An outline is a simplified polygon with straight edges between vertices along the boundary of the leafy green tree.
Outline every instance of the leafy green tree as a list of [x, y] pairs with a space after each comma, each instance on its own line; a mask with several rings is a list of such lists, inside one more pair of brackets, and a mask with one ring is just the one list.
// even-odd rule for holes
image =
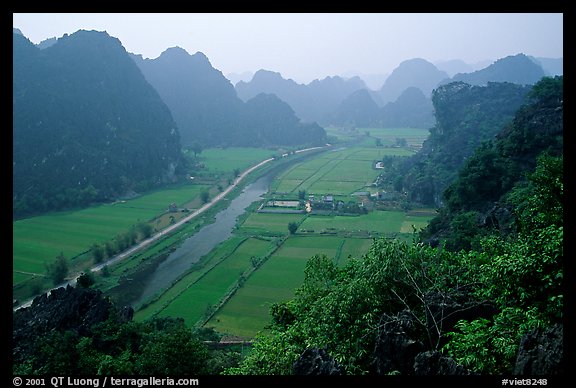
[[84, 288], [88, 288], [92, 286], [94, 283], [94, 277], [91, 272], [87, 272], [89, 273], [84, 273], [80, 274], [76, 280], [76, 284], [80, 287]]
[[230, 369], [227, 373], [252, 374], [290, 374], [293, 363], [306, 348], [313, 347], [325, 348], [349, 374], [365, 374], [371, 369], [372, 353], [381, 316], [384, 312], [393, 315], [407, 308], [418, 323], [419, 340], [428, 344], [431, 349], [439, 348], [443, 334], [442, 323], [428, 313], [427, 295], [430, 290], [447, 297], [457, 285], [462, 286], [473, 283], [467, 264], [473, 262], [474, 257], [464, 254], [455, 254], [445, 251], [439, 251], [421, 244], [413, 245], [394, 240], [376, 239], [368, 252], [363, 258], [351, 258], [344, 267], [337, 266], [331, 259], [322, 255], [313, 256], [306, 264], [303, 284], [297, 289], [295, 298], [289, 302], [275, 305], [271, 308], [272, 320], [270, 334], [257, 339], [252, 350], [238, 368]]
[[404, 138], [396, 138], [395, 141], [396, 146], [401, 147], [407, 147], [408, 143], [406, 139]]
[[109, 277], [110, 275], [110, 270], [108, 266], [109, 265], [104, 265], [101, 270], [101, 275], [104, 277]]
[[197, 158], [199, 154], [203, 151], [203, 147], [200, 143], [196, 142], [194, 142], [190, 147], [190, 148], [193, 152], [196, 159]]
[[208, 191], [202, 191], [200, 194], [200, 198], [202, 202], [203, 203], [207, 203], [209, 200], [210, 196]]
[[197, 338], [193, 336], [192, 331], [186, 327], [183, 321], [174, 321], [165, 326], [162, 330], [155, 330], [146, 336], [137, 361], [135, 367], [136, 372], [140, 374], [165, 376], [168, 375], [196, 375], [205, 374], [207, 370], [207, 366], [208, 352], [206, 348]]
[[298, 228], [298, 223], [294, 222], [290, 222], [288, 225], [288, 229], [291, 235], [295, 234]]
[[113, 242], [109, 241], [108, 240], [105, 244], [104, 249], [107, 256], [108, 257], [112, 257], [116, 252]]
[[105, 250], [100, 244], [95, 243], [91, 246], [91, 250], [94, 262], [95, 263], [100, 263], [104, 260]]
[[460, 321], [445, 347], [446, 352], [468, 368], [479, 373], [509, 373], [514, 364], [521, 336], [529, 330], [562, 321], [563, 313], [563, 195], [563, 184], [562, 157], [555, 158], [544, 155], [539, 158], [536, 171], [529, 175], [529, 186], [519, 186], [510, 193], [509, 198], [516, 206], [519, 228], [519, 235], [513, 239], [505, 239], [499, 236], [486, 237], [482, 241], [482, 263], [478, 268], [479, 282], [483, 287], [478, 287], [476, 293], [479, 298], [493, 301], [501, 311], [491, 320]]
[[64, 256], [62, 252], [61, 252], [54, 262], [50, 263], [47, 267], [47, 272], [49, 277], [51, 278], [54, 285], [58, 285], [62, 283], [65, 279], [69, 272], [69, 265], [68, 261]]
[[147, 239], [148, 238], [152, 235], [153, 231], [153, 227], [149, 224], [145, 222], [141, 222], [137, 224], [137, 228], [140, 233], [141, 234], [143, 239]]

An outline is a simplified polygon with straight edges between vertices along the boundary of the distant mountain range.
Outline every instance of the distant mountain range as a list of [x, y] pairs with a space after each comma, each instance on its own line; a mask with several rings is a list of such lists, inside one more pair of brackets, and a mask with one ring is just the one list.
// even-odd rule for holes
[[358, 77], [344, 79], [338, 76], [325, 78], [321, 80], [316, 80], [306, 85], [297, 83], [290, 79], [284, 79], [280, 73], [260, 69], [249, 82], [239, 81], [235, 87], [238, 97], [245, 101], [261, 93], [269, 93], [277, 95], [280, 99], [288, 103], [294, 110], [297, 116], [306, 122], [314, 122], [325, 123], [326, 119], [345, 98], [357, 90], [366, 88], [364, 82]]
[[191, 55], [181, 48], [169, 48], [156, 60], [146, 60], [126, 52], [120, 41], [103, 32], [81, 30], [43, 45], [35, 45], [15, 29], [13, 37], [13, 207], [15, 216], [86, 205], [119, 197], [128, 193], [140, 192], [179, 178], [183, 161], [181, 147], [196, 143], [206, 146], [295, 146], [320, 145], [326, 142], [326, 131], [315, 123], [302, 124], [290, 106], [276, 97], [262, 94], [245, 103], [238, 99], [234, 88], [221, 72], [213, 68], [202, 52]]
[[[57, 39], [52, 37], [35, 46], [18, 30], [14, 28], [13, 41], [13, 190], [14, 212], [19, 214], [75, 206], [116, 197], [131, 191], [141, 191], [177, 178], [183, 162], [180, 148], [198, 143], [204, 146], [302, 146], [325, 144], [327, 134], [320, 125], [355, 126], [431, 127], [435, 125], [434, 110], [430, 97], [435, 88], [458, 80], [471, 85], [485, 85], [491, 82], [533, 84], [543, 76], [563, 72], [562, 59], [535, 58], [520, 54], [500, 59], [485, 68], [452, 76], [424, 59], [416, 58], [404, 61], [387, 77], [380, 90], [370, 90], [360, 77], [328, 77], [303, 85], [282, 77], [280, 73], [259, 69], [248, 82], [249, 74], [242, 74], [235, 86], [201, 53], [190, 54], [180, 47], [169, 48], [154, 60], [126, 52], [120, 41], [103, 32], [81, 30]], [[451, 62], [452, 71], [463, 63]]]
[[[157, 59], [145, 59], [137, 55], [131, 55], [147, 80], [158, 92], [170, 109], [178, 126], [184, 146], [199, 143], [205, 146], [237, 146], [241, 145], [260, 146], [283, 145], [287, 146], [324, 144], [326, 140], [326, 132], [315, 123], [302, 124], [289, 105], [277, 98], [265, 97], [265, 91], [252, 96], [246, 103], [239, 99], [233, 86], [220, 71], [212, 67], [207, 57], [199, 52], [191, 55], [180, 47], [166, 49]], [[256, 105], [267, 112], [264, 116], [252, 108]], [[255, 103], [250, 101], [259, 98]]]
[[[370, 90], [358, 76], [347, 79], [339, 77], [328, 77], [322, 80], [316, 80], [307, 85], [299, 84], [292, 80], [283, 78], [280, 73], [266, 70], [259, 70], [250, 81], [239, 81], [235, 87], [239, 97], [246, 100], [259, 93], [273, 93], [291, 106], [299, 117], [306, 121], [313, 120], [325, 126], [359, 126], [430, 127], [434, 125], [434, 112], [431, 99], [432, 91], [440, 86], [453, 82], [460, 81], [473, 85], [485, 85], [489, 82], [509, 82], [519, 84], [534, 84], [546, 75], [562, 74], [562, 59], [538, 58], [528, 57], [524, 53], [500, 59], [491, 63], [485, 62], [469, 65], [459, 60], [448, 61], [438, 64], [450, 72], [441, 70], [435, 65], [421, 58], [416, 58], [404, 61], [388, 76], [379, 90]], [[469, 72], [459, 72], [465, 69]]]

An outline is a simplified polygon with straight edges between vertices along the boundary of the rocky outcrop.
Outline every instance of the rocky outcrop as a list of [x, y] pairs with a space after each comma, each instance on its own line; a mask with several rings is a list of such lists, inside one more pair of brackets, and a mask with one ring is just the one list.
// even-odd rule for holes
[[498, 313], [498, 309], [492, 303], [483, 301], [477, 301], [469, 295], [473, 290], [462, 288], [449, 294], [437, 292], [428, 292], [424, 297], [426, 304], [426, 319], [431, 343], [437, 344], [441, 347], [444, 344], [442, 339], [438, 340], [438, 333], [445, 333], [453, 331], [457, 322], [461, 320], [471, 321], [479, 318], [492, 319], [493, 316]]
[[53, 290], [48, 293], [36, 297], [30, 307], [18, 309], [13, 314], [13, 354], [17, 359], [27, 354], [33, 350], [35, 340], [53, 331], [71, 331], [79, 335], [85, 336], [90, 335], [93, 326], [107, 320], [113, 314], [118, 321], [131, 321], [134, 310], [130, 307], [126, 307], [117, 314], [112, 303], [100, 291], [86, 288], [75, 288], [69, 285], [65, 288], [61, 287]]
[[413, 367], [415, 375], [423, 375], [427, 376], [438, 375], [470, 375], [471, 373], [462, 366], [456, 363], [452, 358], [444, 356], [439, 351], [427, 351], [419, 354], [415, 357], [415, 361]]
[[403, 311], [395, 316], [383, 315], [380, 321], [380, 329], [378, 332], [374, 354], [374, 362], [376, 374], [385, 375], [392, 373], [399, 373], [403, 375], [412, 374], [415, 357], [424, 350], [424, 343], [413, 339], [420, 337], [413, 316], [407, 311]]
[[521, 340], [514, 370], [514, 374], [521, 375], [535, 376], [546, 375], [558, 375], [564, 373], [563, 340], [563, 325], [557, 324], [545, 329], [535, 329], [525, 334]]
[[343, 375], [344, 372], [333, 357], [329, 355], [325, 349], [310, 348], [305, 350], [299, 358], [293, 365], [293, 375]]

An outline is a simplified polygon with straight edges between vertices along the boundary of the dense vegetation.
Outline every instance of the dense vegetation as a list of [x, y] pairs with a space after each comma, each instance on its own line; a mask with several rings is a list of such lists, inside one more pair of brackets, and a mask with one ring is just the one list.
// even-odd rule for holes
[[[531, 101], [518, 112], [513, 123], [502, 131], [495, 149], [491, 153], [483, 146], [466, 165], [455, 185], [446, 192], [452, 211], [478, 203], [468, 198], [459, 203], [453, 194], [459, 186], [485, 200], [499, 194], [482, 188], [487, 179], [465, 180], [470, 173], [486, 170], [472, 167], [479, 155], [492, 167], [508, 156], [511, 163], [519, 163], [515, 156], [522, 156], [523, 169], [488, 169], [491, 182], [508, 182], [499, 192], [509, 200], [513, 233], [502, 234], [498, 232], [468, 235], [475, 243], [470, 250], [451, 251], [443, 246], [433, 247], [422, 242], [412, 244], [391, 240], [376, 240], [368, 254], [351, 260], [341, 269], [325, 256], [313, 256], [306, 266], [304, 282], [292, 300], [273, 306], [271, 334], [261, 336], [239, 368], [229, 369], [228, 374], [292, 374], [294, 361], [308, 348], [326, 349], [348, 374], [383, 373], [387, 374], [404, 373], [390, 364], [387, 369], [375, 371], [374, 353], [380, 328], [406, 314], [415, 322], [410, 338], [425, 350], [437, 350], [450, 357], [473, 373], [484, 374], [513, 373], [521, 336], [532, 329], [563, 322], [563, 162], [561, 149], [562, 119], [562, 78], [545, 78], [531, 92]], [[455, 301], [459, 301], [460, 310], [450, 311], [448, 306]], [[454, 217], [452, 226], [466, 222], [465, 217]]]
[[430, 134], [418, 154], [410, 158], [401, 160], [395, 159], [387, 162], [387, 172], [380, 178], [380, 186], [388, 190], [393, 189], [402, 192], [406, 192], [410, 201], [430, 206], [440, 206], [442, 202], [442, 193], [447, 186], [453, 182], [465, 161], [483, 141], [491, 140], [513, 117], [516, 111], [524, 102], [530, 87], [507, 83], [490, 83], [485, 87], [473, 86], [460, 82], [454, 82], [434, 90], [432, 98], [436, 117], [436, 125], [430, 129]]
[[[503, 235], [514, 233], [517, 227], [514, 223], [514, 209], [523, 205], [519, 196], [512, 188], [524, 180], [524, 175], [533, 171], [540, 155], [545, 152], [548, 157], [557, 157], [563, 154], [563, 77], [550, 78], [546, 77], [533, 87], [528, 96], [528, 101], [516, 114], [513, 121], [504, 127], [494, 139], [484, 142], [465, 162], [456, 179], [443, 194], [443, 200], [445, 204], [423, 234], [423, 238], [434, 243], [443, 242], [446, 248], [453, 250], [468, 249], [475, 246], [479, 236], [496, 232]], [[561, 163], [556, 169], [562, 169]]]
[[[241, 352], [234, 350], [209, 350], [204, 341], [219, 341], [219, 336], [211, 330], [198, 329], [192, 332], [181, 319], [167, 318], [149, 320], [145, 322], [128, 321], [122, 316], [122, 312], [109, 305], [97, 292], [68, 290], [61, 293], [74, 293], [77, 299], [90, 306], [96, 313], [82, 315], [82, 305], [77, 301], [74, 307], [79, 308], [80, 312], [73, 312], [62, 309], [58, 311], [67, 318], [66, 322], [58, 322], [56, 317], [49, 317], [39, 324], [32, 317], [28, 326], [33, 327], [36, 332], [28, 338], [15, 334], [13, 356], [13, 374], [42, 375], [48, 374], [73, 375], [148, 375], [166, 376], [220, 374], [225, 368], [237, 365]], [[31, 318], [24, 313], [20, 319]]]
[[[335, 266], [330, 259], [320, 256], [313, 257], [307, 264], [304, 284], [299, 288], [295, 299], [272, 307], [273, 323], [271, 335], [260, 337], [251, 354], [243, 361], [242, 366], [228, 372], [246, 374], [291, 374], [293, 364], [307, 347], [325, 348], [349, 374], [374, 373], [372, 362], [376, 338], [383, 313], [391, 317], [407, 309], [418, 323], [415, 340], [424, 343], [426, 349], [442, 350], [475, 373], [490, 374], [511, 373], [521, 335], [532, 328], [562, 321], [562, 247], [563, 229], [561, 225], [562, 211], [526, 212], [519, 213], [519, 223], [531, 226], [522, 230], [516, 239], [507, 241], [494, 236], [484, 240], [480, 251], [452, 253], [421, 244], [410, 245], [402, 242], [381, 240], [375, 242], [366, 256], [352, 260], [342, 270]], [[432, 309], [435, 297], [444, 300], [467, 298], [469, 304], [476, 305], [490, 301], [497, 309], [497, 314], [450, 324], [442, 319], [442, 311]], [[531, 184], [531, 194], [525, 198], [528, 203], [540, 202], [545, 198], [553, 201], [557, 187], [550, 187], [539, 179], [555, 162], [543, 160]], [[554, 218], [556, 223], [542, 222], [541, 218]], [[554, 181], [562, 178], [556, 175]]]

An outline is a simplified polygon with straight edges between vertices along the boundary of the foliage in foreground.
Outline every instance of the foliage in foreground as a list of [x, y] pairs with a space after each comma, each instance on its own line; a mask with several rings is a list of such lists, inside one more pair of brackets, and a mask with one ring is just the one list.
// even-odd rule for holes
[[[369, 252], [361, 258], [353, 258], [343, 267], [339, 267], [325, 256], [313, 256], [306, 266], [304, 283], [297, 291], [294, 299], [272, 306], [272, 323], [269, 334], [259, 336], [251, 352], [237, 368], [229, 368], [227, 374], [291, 374], [293, 364], [304, 350], [311, 347], [325, 348], [350, 375], [372, 373], [373, 352], [380, 318], [385, 313], [391, 316], [407, 308], [419, 324], [418, 339], [430, 349], [441, 350], [475, 373], [488, 374], [511, 373], [521, 336], [530, 329], [561, 321], [563, 305], [562, 283], [563, 235], [562, 201], [563, 196], [562, 158], [540, 157], [538, 167], [525, 185], [514, 191], [519, 234], [514, 237], [489, 236], [482, 239], [479, 250], [452, 252], [419, 243], [410, 244], [393, 240], [375, 240]], [[477, 319], [470, 322], [462, 320], [448, 331], [429, 314], [431, 295], [447, 298], [465, 295], [470, 303], [491, 303], [499, 311], [490, 318]]]
[[212, 334], [190, 329], [181, 319], [169, 318], [155, 319], [144, 322], [120, 322], [113, 318], [93, 326], [89, 334], [80, 334], [72, 330], [62, 331], [52, 330], [49, 335], [36, 339], [33, 355], [24, 361], [13, 365], [13, 374], [40, 375], [149, 375], [164, 376], [218, 374], [224, 369], [237, 364], [240, 356], [235, 351], [214, 350], [210, 351], [202, 341]]

